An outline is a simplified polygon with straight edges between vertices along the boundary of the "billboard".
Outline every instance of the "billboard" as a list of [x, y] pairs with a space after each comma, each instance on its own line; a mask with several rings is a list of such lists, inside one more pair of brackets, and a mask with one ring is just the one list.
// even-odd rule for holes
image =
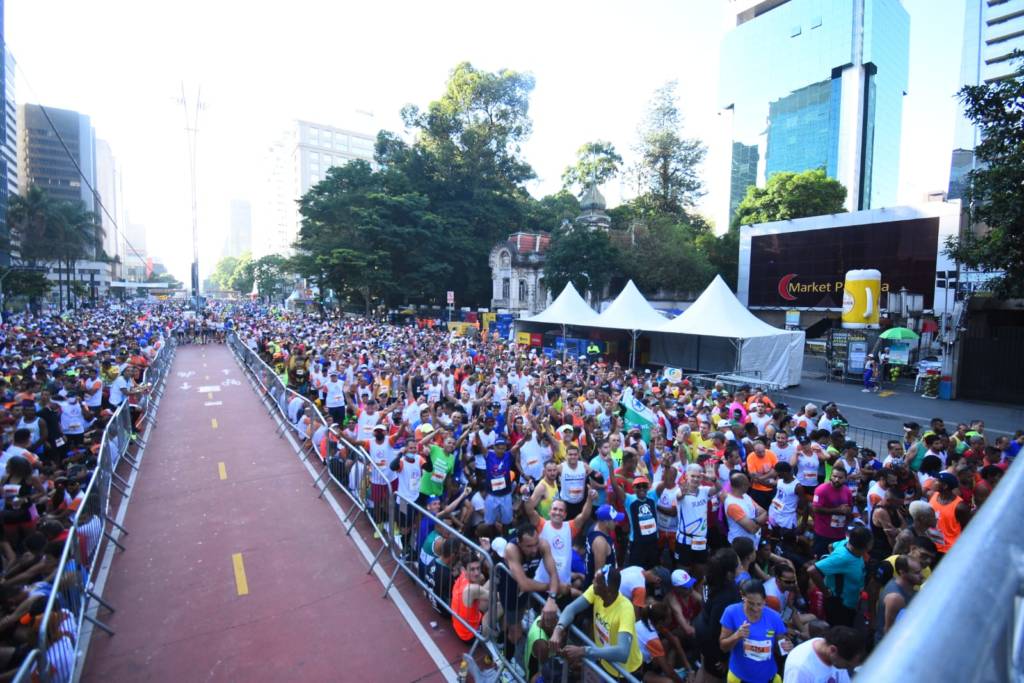
[[871, 268], [879, 270], [882, 276], [881, 294], [906, 288], [909, 292], [923, 294], [925, 309], [933, 308], [939, 241], [939, 217], [923, 217], [910, 219], [750, 235], [748, 306], [754, 307], [815, 308], [842, 309], [844, 276], [848, 270]]

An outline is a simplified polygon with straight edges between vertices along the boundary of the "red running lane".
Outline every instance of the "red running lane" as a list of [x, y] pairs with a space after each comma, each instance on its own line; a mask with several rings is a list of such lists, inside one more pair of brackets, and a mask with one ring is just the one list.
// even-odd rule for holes
[[[276, 427], [226, 346], [179, 347], [159, 410], [159, 426], [153, 430], [125, 519], [127, 551], [116, 554], [103, 597], [118, 610], [104, 619], [117, 635], [94, 632], [83, 675], [83, 681], [352, 681], [444, 681], [444, 677], [391, 600], [382, 600], [383, 589], [327, 504], [317, 499], [308, 473], [286, 441], [275, 436]], [[455, 647], [449, 628], [426, 629], [452, 662], [464, 648]], [[249, 594], [238, 596], [232, 554], [242, 553]], [[423, 598], [405, 588], [407, 600], [421, 616]], [[199, 387], [220, 385], [211, 397]], [[225, 463], [227, 479], [220, 480], [218, 464]]]

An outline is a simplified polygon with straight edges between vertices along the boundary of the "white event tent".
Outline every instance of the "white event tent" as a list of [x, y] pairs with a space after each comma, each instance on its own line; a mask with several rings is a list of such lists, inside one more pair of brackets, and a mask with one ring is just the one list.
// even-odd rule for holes
[[736, 297], [719, 275], [683, 313], [659, 327], [651, 338], [651, 362], [674, 367], [696, 368], [701, 371], [724, 372], [754, 376], [764, 382], [786, 387], [799, 384], [802, 370], [805, 336], [803, 331], [788, 331], [773, 327], [754, 316]]
[[583, 299], [570, 281], [558, 297], [542, 312], [530, 317], [519, 319], [523, 322], [539, 323], [560, 325], [564, 327], [571, 326], [593, 327], [597, 321], [598, 315]]
[[632, 336], [631, 359], [630, 365], [635, 366], [636, 341], [641, 332], [659, 328], [667, 322], [666, 318], [654, 308], [644, 297], [631, 279], [612, 303], [605, 309], [591, 326], [609, 329], [628, 330]]

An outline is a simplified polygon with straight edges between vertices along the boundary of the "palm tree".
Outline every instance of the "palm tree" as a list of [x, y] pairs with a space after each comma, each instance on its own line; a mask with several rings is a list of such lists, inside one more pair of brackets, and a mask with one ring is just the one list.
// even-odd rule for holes
[[103, 235], [103, 229], [95, 213], [87, 210], [82, 202], [55, 200], [42, 189], [33, 185], [28, 188], [24, 196], [16, 195], [9, 198], [7, 218], [22, 259], [30, 264], [55, 262], [58, 266], [58, 283], [59, 307], [64, 308], [64, 286], [68, 291], [68, 302], [71, 303], [71, 283], [75, 265], [78, 260], [98, 258]]

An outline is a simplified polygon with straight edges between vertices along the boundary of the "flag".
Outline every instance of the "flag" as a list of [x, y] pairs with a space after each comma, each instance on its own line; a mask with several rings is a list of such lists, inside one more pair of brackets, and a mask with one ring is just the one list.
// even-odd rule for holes
[[626, 388], [623, 392], [621, 404], [625, 409], [623, 418], [627, 432], [634, 427], [640, 428], [645, 442], [649, 442], [651, 426], [657, 422], [657, 418], [653, 411], [634, 396], [632, 388]]
[[662, 372], [664, 379], [673, 384], [681, 382], [683, 378], [682, 369], [666, 367]]

